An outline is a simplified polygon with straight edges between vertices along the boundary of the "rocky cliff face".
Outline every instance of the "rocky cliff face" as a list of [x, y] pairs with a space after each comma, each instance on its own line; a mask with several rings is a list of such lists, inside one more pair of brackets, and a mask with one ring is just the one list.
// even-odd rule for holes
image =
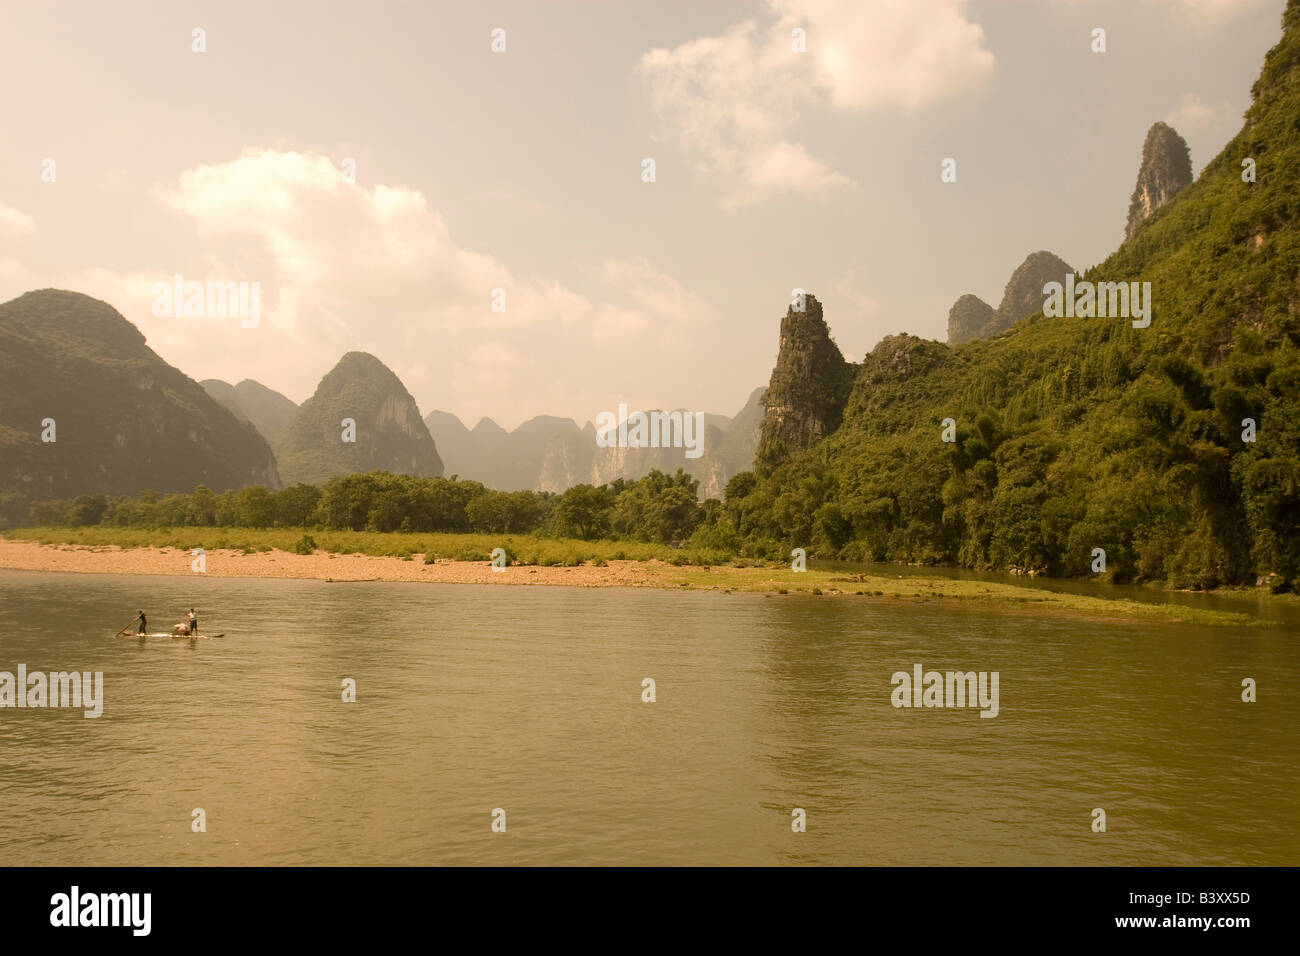
[[576, 484], [591, 483], [594, 453], [599, 450], [595, 448], [594, 431], [589, 435], [582, 431], [566, 432], [548, 437], [542, 456], [535, 486], [536, 490], [561, 493]]
[[1145, 221], [1175, 195], [1192, 182], [1192, 169], [1189, 149], [1186, 142], [1173, 128], [1162, 122], [1157, 122], [1150, 128], [1143, 146], [1141, 164], [1134, 192], [1132, 196], [1125, 231], [1125, 241], [1131, 239]]
[[[425, 477], [442, 476], [443, 463], [415, 402], [396, 375], [373, 355], [351, 351], [323, 378], [314, 395], [303, 404], [276, 447], [281, 473], [285, 481], [318, 484], [338, 475], [379, 470]], [[344, 441], [344, 418], [355, 421], [355, 441]]]
[[1049, 281], [1064, 282], [1065, 275], [1074, 271], [1070, 265], [1051, 252], [1040, 250], [1029, 255], [1013, 273], [1005, 288], [1003, 298], [997, 310], [997, 317], [988, 335], [998, 334], [1042, 308], [1044, 300], [1043, 286]]
[[495, 459], [492, 475], [494, 486], [512, 490], [525, 489], [562, 491], [574, 484], [583, 482], [591, 467], [593, 448], [572, 419], [543, 415], [529, 419], [508, 435]]
[[[709, 477], [714, 468], [725, 469], [717, 460], [717, 451], [722, 442], [729, 419], [707, 413], [703, 420], [703, 432], [691, 432], [699, 443], [700, 457], [688, 459], [685, 447], [603, 447], [595, 445], [596, 433], [593, 425], [591, 435], [594, 451], [589, 478], [584, 480], [595, 485], [606, 484], [619, 478], [637, 480], [656, 470], [672, 475], [679, 469], [701, 481], [699, 493], [702, 497], [710, 497], [708, 489], [714, 484]], [[661, 409], [643, 409], [647, 414], [662, 411]], [[684, 417], [691, 414], [689, 410], [677, 409]]]
[[1049, 281], [1063, 282], [1066, 274], [1074, 271], [1070, 265], [1052, 253], [1040, 250], [1029, 255], [1013, 273], [1005, 287], [1003, 297], [997, 310], [993, 310], [976, 296], [968, 294], [959, 298], [949, 312], [948, 343], [954, 345], [999, 335], [1041, 308], [1044, 300], [1043, 287]]
[[[42, 289], [0, 305], [0, 498], [8, 498], [7, 515], [22, 520], [26, 501], [90, 494], [125, 495], [148, 489], [166, 492], [192, 491], [199, 483], [217, 491], [258, 484], [279, 488], [279, 477], [270, 447], [252, 425], [238, 419], [193, 381], [149, 349], [140, 331], [108, 304], [74, 292]], [[50, 433], [42, 423], [46, 418], [54, 421]]]
[[781, 323], [778, 356], [764, 400], [765, 411], [756, 462], [769, 466], [777, 464], [790, 454], [827, 435], [838, 427], [852, 382], [853, 366], [848, 363], [830, 336], [820, 303], [813, 295], [807, 295], [805, 311], [797, 312], [791, 305]]

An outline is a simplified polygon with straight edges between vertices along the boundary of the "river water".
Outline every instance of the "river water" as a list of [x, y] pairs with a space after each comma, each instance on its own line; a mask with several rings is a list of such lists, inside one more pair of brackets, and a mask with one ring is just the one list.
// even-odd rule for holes
[[[1296, 770], [1300, 762], [1300, 634], [1294, 628], [1230, 629], [1048, 617], [898, 599], [561, 588], [82, 575], [0, 571], [0, 671], [101, 671], [104, 714], [95, 720], [74, 709], [0, 708], [0, 849], [6, 864], [1300, 864]], [[982, 719], [978, 708], [894, 708], [890, 676], [914, 667], [999, 673], [999, 714]], [[196, 641], [110, 637], [143, 606], [160, 631], [197, 605], [205, 636]], [[1241, 701], [1243, 678], [1257, 681], [1258, 702]], [[1106, 812], [1106, 833], [1092, 832], [1094, 807]], [[806, 832], [792, 832], [792, 809], [806, 812]], [[655, 703], [642, 702], [644, 678], [655, 680]], [[356, 702], [342, 701], [344, 680], [356, 681]], [[192, 832], [195, 808], [203, 811], [207, 832]], [[505, 811], [505, 833], [491, 828], [497, 808]]]

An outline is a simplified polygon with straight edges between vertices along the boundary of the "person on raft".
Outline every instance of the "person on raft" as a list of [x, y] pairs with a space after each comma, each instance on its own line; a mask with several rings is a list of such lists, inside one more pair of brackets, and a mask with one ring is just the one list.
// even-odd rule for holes
[[194, 609], [192, 607], [187, 614], [188, 626], [188, 633], [191, 635], [198, 635], [198, 620]]
[[147, 621], [144, 610], [140, 610], [139, 615], [137, 619], [138, 627], [137, 633], [142, 635], [147, 633]]

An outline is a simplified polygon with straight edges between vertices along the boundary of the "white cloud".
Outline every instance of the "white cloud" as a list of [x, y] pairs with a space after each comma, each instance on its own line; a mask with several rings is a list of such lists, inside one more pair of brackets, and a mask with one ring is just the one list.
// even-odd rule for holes
[[963, 90], [970, 84], [984, 79], [992, 72], [994, 57], [985, 47], [983, 28], [968, 19], [964, 0], [774, 0], [771, 5], [783, 15], [778, 31], [802, 25], [808, 32], [808, 52], [816, 64], [815, 80], [829, 91], [831, 105], [848, 109], [868, 109], [892, 106], [915, 109]]
[[1207, 105], [1195, 94], [1188, 93], [1183, 96], [1179, 106], [1165, 117], [1164, 121], [1185, 136], [1199, 134], [1215, 130], [1222, 127], [1231, 127], [1240, 124], [1240, 111], [1226, 101], [1216, 106]]
[[611, 300], [598, 309], [595, 322], [595, 336], [604, 342], [654, 327], [663, 336], [679, 341], [681, 332], [696, 323], [709, 321], [715, 317], [715, 310], [707, 303], [684, 288], [677, 279], [659, 270], [644, 258], [622, 260], [608, 259], [601, 264], [601, 280], [609, 287]]
[[743, 179], [751, 188], [754, 195], [766, 194], [784, 189], [799, 191], [813, 195], [822, 196], [839, 187], [854, 185], [851, 180], [835, 172], [825, 164], [809, 155], [802, 145], [781, 140], [756, 151], [743, 171]]
[[[71, 269], [55, 276], [34, 277], [16, 260], [0, 258], [0, 288], [21, 291], [54, 284], [106, 300], [140, 328], [155, 352], [194, 377], [254, 378], [300, 401], [310, 395], [321, 377], [348, 349], [370, 351], [395, 370], [421, 404], [503, 417], [519, 405], [519, 387], [558, 413], [600, 406], [630, 378], [651, 375], [654, 362], [672, 362], [671, 346], [694, 325], [714, 316], [712, 307], [644, 258], [610, 258], [596, 265], [589, 287], [579, 292], [556, 278], [518, 275], [493, 256], [457, 245], [444, 219], [417, 190], [380, 185], [369, 189], [346, 181], [328, 157], [303, 153], [248, 150], [232, 161], [195, 167], [155, 194], [202, 240], [203, 255], [161, 262], [146, 270]], [[242, 328], [238, 318], [174, 318], [153, 316], [154, 286], [177, 273], [187, 281], [258, 282], [261, 288], [261, 322], [256, 328]], [[492, 291], [506, 290], [506, 312], [492, 312]], [[640, 360], [629, 371], [628, 354]]]
[[493, 288], [506, 288], [508, 318], [523, 321], [532, 290], [521, 287], [503, 265], [488, 256], [462, 249], [453, 242], [442, 216], [429, 209], [423, 194], [404, 188], [379, 185], [369, 190], [346, 181], [328, 157], [251, 149], [232, 162], [203, 166], [183, 173], [177, 187], [160, 194], [172, 208], [191, 217], [199, 236], [211, 240], [255, 240], [256, 248], [268, 254], [275, 284], [310, 291], [315, 305], [332, 307], [348, 301], [385, 309], [481, 314], [488, 311]]
[[[763, 24], [752, 20], [738, 23], [719, 36], [693, 39], [672, 49], [653, 49], [642, 56], [637, 69], [648, 85], [653, 109], [670, 122], [696, 163], [722, 187], [721, 204], [730, 208], [753, 204], [782, 193], [819, 197], [852, 183], [790, 137], [803, 111], [812, 106], [858, 111], [895, 107], [910, 111], [971, 88], [992, 73], [993, 56], [984, 46], [983, 28], [967, 19], [963, 0], [770, 0], [770, 16]], [[805, 30], [807, 52], [794, 52], [792, 34], [795, 28]]]
[[15, 237], [25, 236], [36, 231], [36, 223], [30, 216], [14, 208], [0, 204], [0, 233]]

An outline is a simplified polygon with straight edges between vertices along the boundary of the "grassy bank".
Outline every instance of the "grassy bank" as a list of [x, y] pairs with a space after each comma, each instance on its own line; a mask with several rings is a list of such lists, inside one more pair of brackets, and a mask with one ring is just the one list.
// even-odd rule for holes
[[665, 569], [665, 578], [683, 588], [709, 589], [881, 599], [901, 599], [933, 607], [990, 605], [1017, 612], [1036, 613], [1043, 611], [1093, 618], [1126, 619], [1211, 626], [1244, 626], [1273, 627], [1277, 624], [1243, 613], [1201, 609], [1179, 605], [1061, 593], [1003, 583], [919, 577], [890, 577], [811, 569], [799, 574], [784, 566], [776, 569], [690, 568]]

